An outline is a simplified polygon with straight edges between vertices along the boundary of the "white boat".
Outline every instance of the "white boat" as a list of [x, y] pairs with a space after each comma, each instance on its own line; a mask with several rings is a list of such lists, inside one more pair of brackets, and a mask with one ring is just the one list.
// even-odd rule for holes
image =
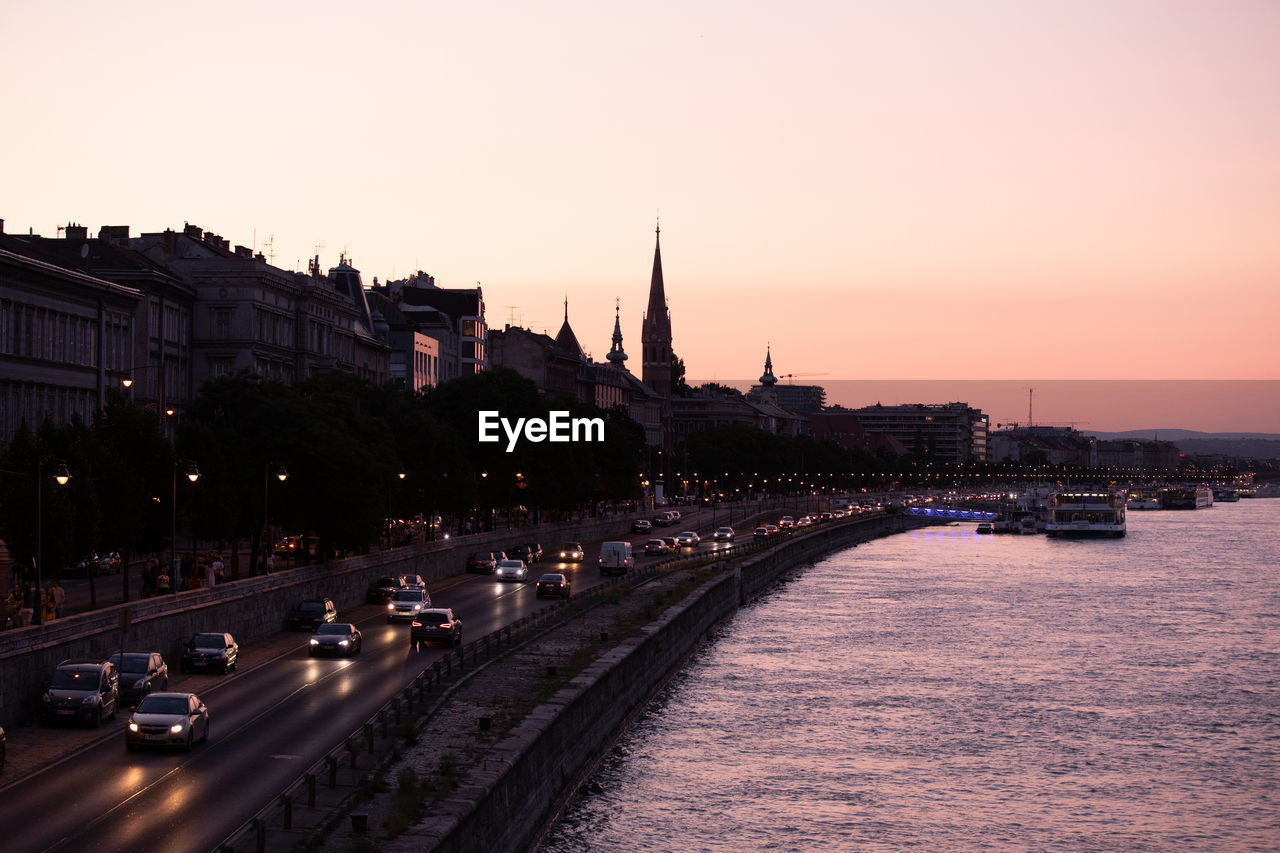
[[1153, 490], [1144, 490], [1142, 491], [1130, 491], [1127, 498], [1126, 507], [1129, 510], [1157, 510], [1162, 509], [1159, 491]]
[[1214, 500], [1214, 494], [1211, 488], [1204, 486], [1190, 486], [1164, 489], [1161, 496], [1163, 509], [1196, 509], [1212, 507]]
[[1049, 536], [1112, 537], [1124, 536], [1126, 532], [1126, 496], [1123, 491], [1105, 492], [1064, 492], [1055, 493], [1049, 500], [1050, 513], [1046, 529]]

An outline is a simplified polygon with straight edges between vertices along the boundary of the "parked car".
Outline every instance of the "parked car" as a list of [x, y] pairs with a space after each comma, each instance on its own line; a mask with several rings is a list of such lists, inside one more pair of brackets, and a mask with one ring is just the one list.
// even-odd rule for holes
[[116, 651], [108, 659], [115, 666], [119, 675], [119, 693], [122, 700], [132, 706], [152, 692], [165, 692], [168, 686], [168, 674], [167, 665], [160, 652], [124, 652]]
[[207, 741], [209, 733], [209, 715], [206, 705], [193, 693], [153, 693], [144, 699], [135, 710], [125, 731], [126, 749], [133, 750], [143, 746], [165, 746], [176, 745], [189, 750], [195, 740]]
[[431, 606], [431, 600], [429, 595], [425, 590], [411, 589], [403, 589], [396, 592], [392, 599], [387, 604], [387, 621], [392, 622], [399, 619], [413, 619], [422, 611]]
[[558, 552], [560, 562], [572, 562], [576, 563], [581, 562], [584, 558], [584, 552], [581, 543], [577, 542], [564, 542], [561, 546]]
[[314, 629], [323, 624], [330, 623], [336, 620], [336, 608], [330, 599], [305, 599], [299, 602], [292, 610], [287, 619], [288, 627], [293, 630], [304, 629]]
[[651, 521], [647, 519], [636, 519], [632, 525], [632, 531], [636, 533], [646, 533], [650, 531], [653, 525]]
[[523, 581], [527, 579], [528, 575], [528, 571], [524, 561], [517, 559], [504, 559], [499, 562], [495, 572], [496, 579], [500, 581], [512, 580], [519, 581]]
[[189, 642], [185, 643], [180, 666], [182, 672], [187, 673], [197, 669], [216, 670], [224, 674], [236, 668], [238, 661], [238, 645], [230, 633], [214, 632], [196, 633]]
[[734, 539], [735, 534], [732, 527], [725, 526], [717, 528], [713, 535], [713, 541], [721, 542], [719, 541], [732, 542]]
[[46, 721], [61, 720], [79, 720], [99, 727], [104, 719], [114, 719], [118, 712], [119, 700], [119, 678], [115, 665], [111, 662], [66, 660], [58, 665], [48, 686], [42, 697], [42, 716]]
[[407, 574], [399, 577], [404, 588], [426, 589], [426, 584], [422, 577], [417, 574]]
[[286, 558], [295, 558], [303, 554], [313, 557], [317, 555], [319, 546], [319, 538], [314, 535], [295, 534], [283, 537], [278, 541], [274, 547], [275, 556]]
[[366, 602], [376, 604], [384, 604], [389, 601], [398, 590], [406, 588], [402, 578], [391, 576], [383, 576], [370, 583], [367, 589]]
[[309, 656], [321, 654], [337, 654], [352, 656], [360, 652], [362, 644], [362, 635], [354, 624], [333, 622], [318, 626], [309, 641]]
[[564, 574], [554, 573], [548, 573], [541, 576], [537, 582], [536, 593], [537, 598], [551, 597], [570, 598], [570, 582]]
[[417, 615], [411, 624], [409, 641], [412, 648], [421, 643], [444, 642], [452, 646], [460, 645], [462, 638], [462, 621], [456, 617], [450, 608], [426, 610]]
[[661, 539], [651, 539], [646, 542], [644, 546], [644, 553], [647, 555], [662, 555], [668, 552], [667, 544]]
[[480, 551], [474, 553], [467, 561], [466, 570], [470, 572], [492, 574], [495, 570], [499, 561], [506, 558], [504, 552], [486, 551]]
[[677, 535], [677, 544], [681, 547], [695, 547], [701, 542], [700, 537], [695, 531], [685, 531]]

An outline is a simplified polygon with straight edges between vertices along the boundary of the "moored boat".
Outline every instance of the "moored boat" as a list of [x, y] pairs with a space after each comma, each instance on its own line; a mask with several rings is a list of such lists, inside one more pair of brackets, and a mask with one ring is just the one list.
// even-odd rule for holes
[[1114, 537], [1124, 536], [1126, 532], [1126, 496], [1123, 491], [1105, 492], [1064, 492], [1052, 494], [1049, 503], [1050, 513], [1046, 528], [1049, 536]]
[[1212, 507], [1214, 499], [1213, 490], [1206, 486], [1192, 487], [1178, 487], [1165, 489], [1161, 493], [1162, 509], [1196, 509]]

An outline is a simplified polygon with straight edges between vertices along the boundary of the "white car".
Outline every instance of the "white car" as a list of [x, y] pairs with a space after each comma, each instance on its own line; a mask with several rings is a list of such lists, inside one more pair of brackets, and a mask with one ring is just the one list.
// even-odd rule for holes
[[682, 547], [696, 547], [700, 542], [700, 537], [696, 532], [690, 531], [686, 531], [676, 535], [677, 543]]
[[387, 604], [387, 621], [391, 622], [399, 619], [412, 620], [421, 612], [431, 606], [431, 599], [426, 590], [412, 589], [399, 589]]
[[502, 581], [510, 580], [523, 581], [527, 579], [528, 575], [528, 571], [525, 564], [522, 560], [514, 559], [504, 559], [499, 562], [495, 572], [496, 579]]
[[189, 750], [194, 740], [206, 741], [208, 737], [209, 715], [206, 707], [195, 694], [163, 692], [150, 694], [141, 701], [129, 722], [125, 734], [126, 747], [131, 750], [141, 746], [162, 746], [175, 745]]

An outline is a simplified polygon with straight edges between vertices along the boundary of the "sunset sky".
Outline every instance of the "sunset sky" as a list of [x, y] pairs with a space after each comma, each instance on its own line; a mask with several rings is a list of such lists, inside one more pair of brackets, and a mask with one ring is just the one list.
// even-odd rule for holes
[[758, 377], [768, 344], [778, 373], [819, 374], [830, 379], [1280, 379], [1275, 331], [1280, 289], [1280, 2], [1204, 0], [706, 3], [545, 2], [536, 4], [403, 2], [27, 3], [0, 1], [0, 67], [6, 80], [0, 213], [7, 231], [54, 235], [59, 224], [129, 224], [134, 234], [192, 223], [259, 250], [271, 236], [277, 266], [302, 269], [317, 249], [326, 268], [345, 248], [368, 282], [425, 270], [450, 287], [483, 285], [491, 327], [514, 322], [555, 334], [567, 295], [574, 331], [598, 359], [608, 350], [616, 298], [635, 365], [658, 218], [676, 351], [696, 379]]

